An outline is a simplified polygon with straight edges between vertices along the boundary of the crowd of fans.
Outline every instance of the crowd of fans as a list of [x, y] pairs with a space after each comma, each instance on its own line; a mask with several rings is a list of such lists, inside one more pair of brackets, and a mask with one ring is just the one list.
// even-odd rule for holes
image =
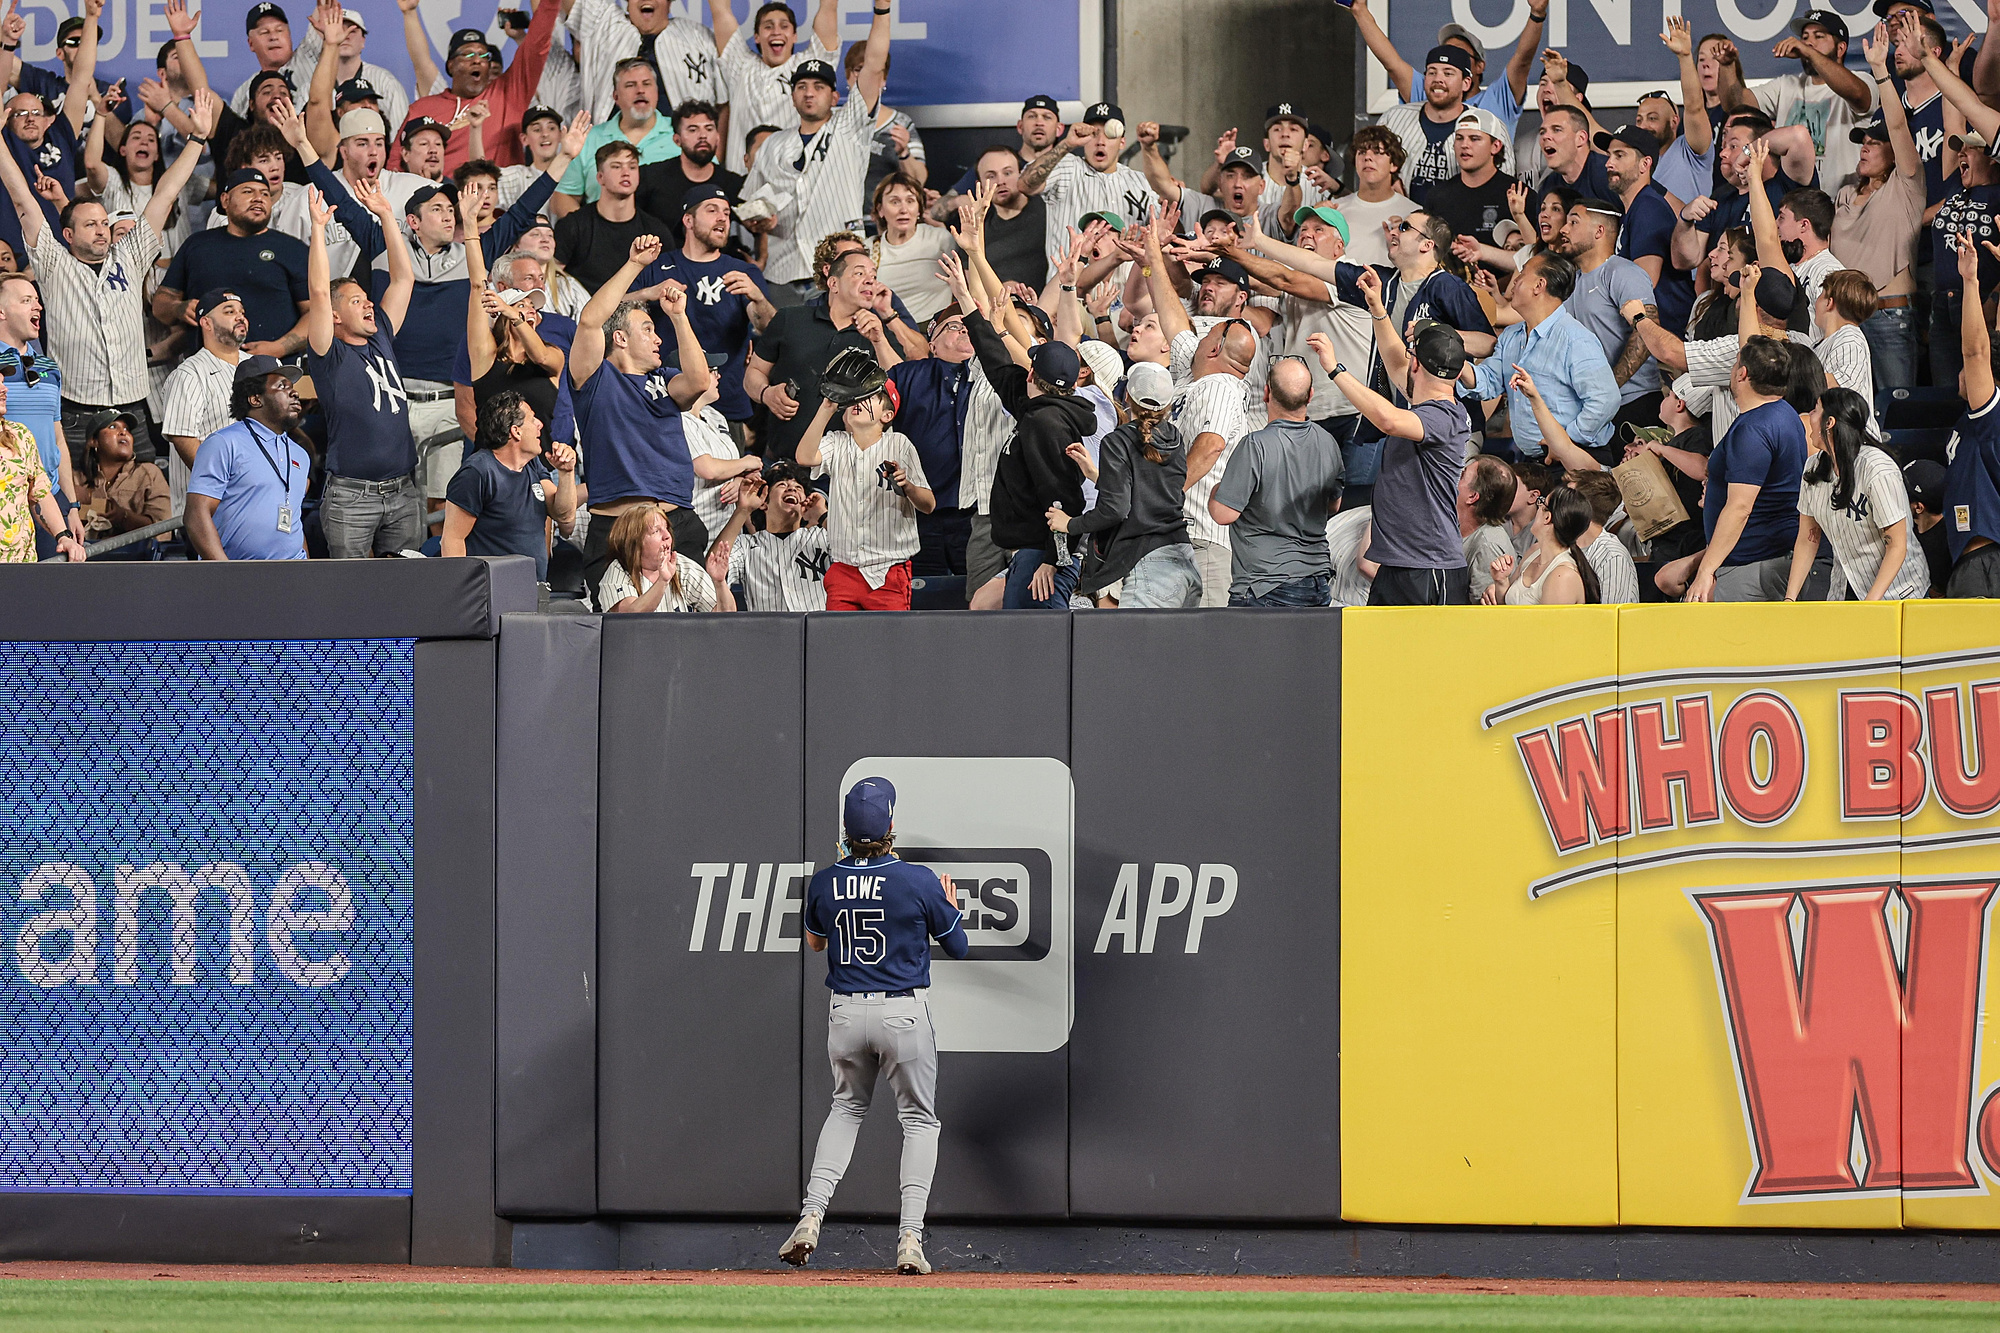
[[[1231, 129], [1191, 184], [1176, 176], [1159, 127], [1101, 101], [1067, 125], [1055, 99], [1027, 96], [1012, 141], [985, 148], [956, 182], [933, 175], [918, 126], [888, 103], [889, 7], [841, 57], [837, 0], [819, 0], [808, 30], [786, 3], [764, 3], [745, 26], [718, 0], [704, 26], [659, 0], [551, 0], [500, 16], [511, 53], [468, 28], [434, 52], [412, 0], [398, 0], [416, 87], [368, 61], [364, 16], [322, 0], [299, 39], [278, 3], [249, 7], [245, 31], [263, 69], [226, 98], [207, 84], [184, 0], [167, 0], [172, 38], [134, 100], [96, 76], [99, 0], [59, 30], [60, 70], [20, 64], [21, 13], [0, 21], [0, 186], [0, 557], [265, 559], [525, 554], [552, 590], [611, 612], [910, 608], [918, 588], [949, 588], [973, 607], [1490, 604], [1982, 596], [2000, 591], [2000, 436], [1991, 335], [2000, 268], [2000, 55], [1950, 42], [1924, 0], [1880, 0], [1856, 70], [1841, 15], [1809, 9], [1773, 51], [1800, 71], [1749, 86], [1734, 44], [1669, 18], [1658, 90], [1601, 121], [1584, 69], [1541, 45], [1548, 10], [1536, 7], [1493, 82], [1479, 38], [1454, 23], [1413, 66], [1357, 0], [1350, 14], [1404, 102], [1342, 138], [1287, 101], [1268, 108], [1258, 147]], [[1908, 430], [1892, 408], [1913, 394], [1935, 419]]]

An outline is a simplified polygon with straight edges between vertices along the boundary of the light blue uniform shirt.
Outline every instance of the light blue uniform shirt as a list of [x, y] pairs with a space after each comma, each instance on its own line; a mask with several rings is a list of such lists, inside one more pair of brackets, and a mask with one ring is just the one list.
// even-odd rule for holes
[[[218, 499], [214, 520], [224, 552], [230, 560], [305, 559], [302, 509], [309, 483], [311, 458], [303, 446], [258, 424], [243, 419], [214, 432], [200, 443], [188, 485], [188, 493]], [[281, 512], [288, 517], [289, 531], [280, 531]], [[289, 474], [282, 484], [278, 474], [281, 469]]]
[[[1509, 139], [1514, 134], [1523, 111], [1520, 101], [1516, 98], [1503, 68], [1500, 78], [1466, 101], [1468, 105], [1488, 110], [1500, 119], [1506, 127]], [[1417, 79], [1421, 83], [1421, 70]]]
[[[587, 204], [595, 202], [601, 193], [597, 178], [596, 154], [604, 145], [615, 142], [630, 143], [615, 113], [590, 129], [583, 149], [566, 170], [557, 188], [558, 193], [581, 196]], [[680, 155], [681, 150], [674, 140], [671, 118], [663, 107], [657, 112], [653, 127], [643, 139], [632, 146], [638, 151], [640, 165], [670, 160]]]
[[1578, 447], [1604, 446], [1612, 436], [1612, 420], [1621, 406], [1620, 391], [1598, 338], [1561, 307], [1531, 331], [1525, 322], [1513, 324], [1500, 333], [1494, 353], [1475, 367], [1475, 392], [1485, 401], [1507, 394], [1516, 449], [1524, 456], [1537, 458], [1545, 454], [1541, 432], [1525, 395], [1507, 386], [1516, 364], [1528, 371], [1548, 408]]

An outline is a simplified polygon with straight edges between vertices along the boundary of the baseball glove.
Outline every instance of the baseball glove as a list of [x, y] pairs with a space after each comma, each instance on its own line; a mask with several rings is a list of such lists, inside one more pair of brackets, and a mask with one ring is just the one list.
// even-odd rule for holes
[[852, 347], [844, 347], [835, 352], [821, 376], [820, 393], [828, 401], [843, 407], [862, 401], [881, 390], [886, 380], [886, 374], [868, 352]]

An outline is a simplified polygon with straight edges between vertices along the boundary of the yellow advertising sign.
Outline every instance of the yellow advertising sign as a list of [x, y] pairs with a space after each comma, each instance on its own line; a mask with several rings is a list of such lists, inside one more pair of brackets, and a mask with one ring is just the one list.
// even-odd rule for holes
[[[1346, 1213], [1357, 1220], [1788, 1227], [2000, 1227], [2000, 1053], [1984, 1012], [2000, 852], [2000, 637], [2000, 608], [1939, 602], [1897, 605], [1650, 607], [1349, 614], [1344, 622], [1343, 1117]], [[1392, 808], [1424, 790], [1427, 806], [1477, 815], [1443, 837], [1394, 822]], [[1467, 1143], [1547, 1146], [1499, 1154], [1480, 1172], [1442, 1149]], [[1614, 1200], [1602, 1207], [1603, 1145], [1609, 1139]], [[1615, 1037], [1607, 1053], [1594, 1023], [1610, 1019]], [[1510, 1060], [1535, 1073], [1527, 1082], [1504, 1076]], [[1572, 1181], [1551, 1181], [1551, 1153]]]

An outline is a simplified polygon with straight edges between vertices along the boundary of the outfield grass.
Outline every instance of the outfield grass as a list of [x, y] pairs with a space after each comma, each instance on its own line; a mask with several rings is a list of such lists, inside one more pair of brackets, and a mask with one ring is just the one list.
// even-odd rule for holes
[[1425, 1330], [1547, 1329], [1572, 1330], [1993, 1330], [2000, 1317], [1992, 1303], [1952, 1302], [1509, 1296], [1378, 1293], [1208, 1293], [723, 1286], [238, 1283], [8, 1280], [0, 1283], [0, 1327], [48, 1333], [143, 1330], [165, 1333], [231, 1333], [235, 1330], [409, 1329], [588, 1330], [824, 1330], [830, 1333], [912, 1333], [916, 1330], [1037, 1330], [1118, 1333], [1123, 1330]]

